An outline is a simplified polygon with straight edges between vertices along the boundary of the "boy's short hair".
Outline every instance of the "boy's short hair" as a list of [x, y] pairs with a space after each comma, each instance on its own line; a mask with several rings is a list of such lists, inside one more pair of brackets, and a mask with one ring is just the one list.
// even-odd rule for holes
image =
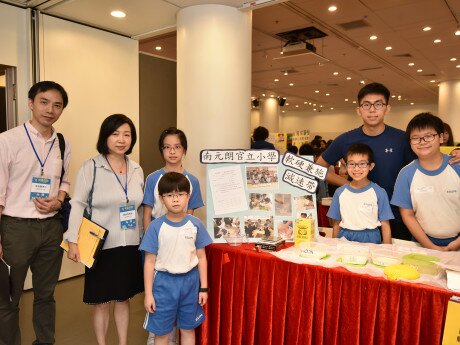
[[101, 125], [97, 144], [97, 148], [98, 152], [105, 155], [109, 153], [109, 149], [107, 143], [107, 139], [121, 126], [125, 124], [129, 125], [131, 132], [131, 144], [129, 148], [126, 152], [126, 156], [132, 153], [133, 148], [136, 143], [137, 139], [136, 129], [131, 119], [123, 114], [114, 114], [109, 116], [105, 119]]
[[406, 134], [409, 138], [413, 130], [420, 130], [424, 129], [431, 128], [435, 130], [437, 134], [442, 134], [444, 131], [444, 124], [442, 120], [438, 117], [428, 112], [425, 112], [415, 115], [409, 122], [406, 129]]
[[373, 94], [383, 95], [385, 99], [385, 103], [388, 104], [390, 96], [390, 92], [387, 87], [380, 83], [370, 83], [361, 88], [358, 94], [358, 105], [360, 105], [362, 100], [366, 95]]
[[166, 136], [171, 135], [177, 135], [182, 146], [185, 154], [187, 150], [187, 139], [185, 133], [181, 130], [175, 127], [169, 127], [162, 132], [159, 139], [158, 144], [159, 149], [161, 156], [163, 152], [164, 139], [165, 141]]
[[348, 157], [355, 154], [366, 155], [368, 158], [369, 163], [374, 163], [374, 155], [372, 149], [368, 145], [360, 143], [355, 143], [357, 144], [352, 144], [348, 149], [346, 154], [345, 161], [348, 161]]
[[45, 92], [50, 90], [54, 90], [58, 91], [61, 95], [63, 100], [63, 108], [67, 107], [68, 101], [68, 97], [67, 93], [63, 87], [59, 84], [53, 81], [40, 81], [42, 82], [38, 82], [32, 86], [29, 90], [28, 94], [28, 98], [33, 101], [38, 93]]
[[299, 149], [299, 155], [310, 155], [310, 156], [314, 155], [314, 151], [312, 145], [305, 143]]
[[253, 137], [254, 141], [258, 141], [267, 139], [269, 135], [269, 132], [267, 128], [260, 126], [256, 128], [255, 128], [253, 133]]
[[186, 176], [180, 173], [174, 172], [166, 172], [160, 179], [158, 185], [158, 192], [160, 196], [167, 193], [178, 192], [187, 192], [187, 194], [190, 194], [190, 183]]

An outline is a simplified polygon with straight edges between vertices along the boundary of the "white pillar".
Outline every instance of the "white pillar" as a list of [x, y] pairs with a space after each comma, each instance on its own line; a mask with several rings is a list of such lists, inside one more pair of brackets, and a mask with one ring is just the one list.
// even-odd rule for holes
[[278, 132], [279, 128], [279, 115], [280, 107], [277, 98], [270, 97], [261, 101], [260, 125], [268, 129], [270, 133]]
[[177, 16], [177, 126], [186, 132], [189, 145], [187, 156], [184, 162], [185, 168], [198, 177], [202, 185], [202, 193], [205, 194], [205, 167], [199, 163], [199, 153], [202, 149], [221, 148], [250, 148], [251, 70], [251, 51], [252, 15], [250, 11], [243, 12], [234, 7], [219, 5], [197, 5], [181, 9]]
[[442, 118], [444, 122], [448, 123], [451, 127], [455, 141], [460, 143], [460, 80], [448, 80], [440, 83], [439, 90], [438, 115]]

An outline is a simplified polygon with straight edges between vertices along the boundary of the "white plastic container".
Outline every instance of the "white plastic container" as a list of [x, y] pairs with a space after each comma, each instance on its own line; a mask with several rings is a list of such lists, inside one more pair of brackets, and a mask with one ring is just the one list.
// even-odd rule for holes
[[325, 258], [328, 254], [329, 256], [331, 247], [327, 245], [322, 243], [316, 242], [302, 242], [300, 243], [299, 244], [299, 256], [307, 258], [315, 259], [319, 260]]
[[385, 267], [402, 263], [402, 255], [398, 252], [386, 249], [374, 249], [371, 253], [372, 263], [378, 266]]
[[227, 243], [231, 246], [239, 246], [243, 243], [247, 243], [248, 241], [246, 236], [244, 235], [238, 235], [240, 236], [224, 237]]
[[362, 247], [354, 245], [345, 245], [340, 248], [341, 255], [341, 259], [342, 263], [347, 264], [356, 265], [360, 265], [364, 266], [367, 262], [369, 258], [369, 247]]

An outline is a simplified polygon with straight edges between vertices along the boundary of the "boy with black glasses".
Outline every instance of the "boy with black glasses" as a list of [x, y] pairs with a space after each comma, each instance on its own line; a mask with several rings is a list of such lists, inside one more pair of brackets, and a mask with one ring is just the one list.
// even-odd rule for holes
[[390, 206], [387, 194], [384, 189], [368, 179], [369, 172], [373, 170], [375, 166], [372, 149], [368, 145], [362, 144], [354, 144], [349, 147], [346, 156], [346, 162], [348, 175], [352, 178], [351, 182], [342, 186], [335, 191], [329, 211], [326, 215], [334, 220], [333, 231], [333, 237], [344, 237], [351, 241], [367, 243], [376, 243], [378, 244], [382, 242], [379, 227], [381, 227], [383, 243], [391, 244], [391, 232], [389, 220], [394, 218]]
[[440, 152], [440, 146], [443, 142], [444, 125], [441, 119], [429, 113], [422, 113], [417, 115], [409, 122], [406, 132], [411, 146], [418, 158], [410, 164], [403, 168], [399, 174], [396, 183], [391, 203], [400, 208], [402, 219], [410, 231], [414, 239], [424, 247], [432, 249], [456, 251], [460, 250], [460, 167], [456, 164], [450, 165], [449, 161], [451, 157]]

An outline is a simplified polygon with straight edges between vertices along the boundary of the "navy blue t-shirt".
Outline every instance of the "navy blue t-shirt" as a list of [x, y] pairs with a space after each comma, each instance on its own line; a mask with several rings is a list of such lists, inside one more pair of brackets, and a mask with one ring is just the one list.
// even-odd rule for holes
[[342, 134], [336, 138], [328, 148], [323, 152], [322, 156], [325, 161], [331, 165], [335, 165], [339, 160], [346, 157], [346, 153], [350, 145], [357, 143], [367, 144], [373, 150], [375, 162], [375, 166], [368, 176], [369, 180], [373, 181], [386, 190], [389, 197], [391, 199], [396, 179], [400, 170], [416, 158], [410, 146], [409, 141], [404, 131], [385, 125], [384, 131], [380, 134], [376, 136], [370, 136], [364, 133], [362, 127], [357, 128]]

